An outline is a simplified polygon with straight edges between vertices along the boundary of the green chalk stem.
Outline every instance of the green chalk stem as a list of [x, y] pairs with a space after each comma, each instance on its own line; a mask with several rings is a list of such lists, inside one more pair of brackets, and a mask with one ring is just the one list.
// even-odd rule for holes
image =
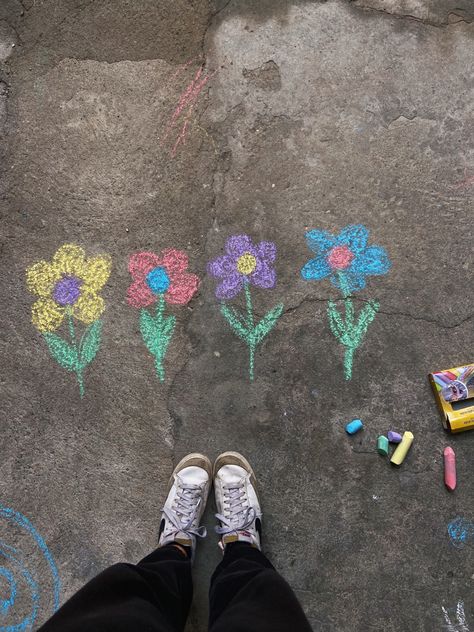
[[255, 323], [252, 300], [249, 283], [244, 284], [246, 310], [244, 315], [233, 307], [222, 302], [220, 308], [222, 314], [233, 330], [235, 334], [247, 344], [249, 351], [249, 375], [250, 381], [253, 381], [255, 376], [255, 352], [257, 347], [274, 326], [281, 315], [284, 307], [282, 303], [279, 304], [272, 309], [256, 324]]
[[340, 273], [339, 277], [340, 285], [344, 299], [345, 317], [343, 320], [334, 301], [328, 301], [328, 316], [330, 328], [333, 334], [341, 343], [345, 347], [344, 362], [344, 378], [349, 381], [352, 377], [353, 362], [355, 351], [359, 346], [370, 324], [374, 319], [379, 308], [379, 303], [376, 301], [368, 301], [367, 305], [362, 309], [356, 319], [354, 306], [344, 274]]
[[[248, 330], [249, 332], [254, 330], [254, 324], [253, 309], [249, 284], [245, 282], [245, 292], [246, 304], [247, 320]], [[249, 376], [251, 381], [255, 380], [254, 379], [254, 372], [255, 350], [256, 344], [254, 335], [250, 335], [247, 342], [249, 349]]]
[[155, 368], [157, 376], [162, 384], [165, 380], [165, 370], [163, 364], [167, 349], [173, 335], [176, 321], [175, 315], [164, 316], [165, 304], [164, 294], [160, 294], [156, 306], [155, 315], [150, 314], [146, 309], [142, 309], [140, 313], [140, 330], [146, 346], [155, 359]]
[[72, 316], [70, 310], [67, 310], [67, 316], [69, 332], [72, 344], [75, 349], [76, 349], [78, 361], [76, 362], [76, 366], [75, 370], [78, 382], [79, 383], [80, 397], [83, 398], [84, 394], [83, 368], [79, 359], [79, 349], [77, 345], [74, 325]]

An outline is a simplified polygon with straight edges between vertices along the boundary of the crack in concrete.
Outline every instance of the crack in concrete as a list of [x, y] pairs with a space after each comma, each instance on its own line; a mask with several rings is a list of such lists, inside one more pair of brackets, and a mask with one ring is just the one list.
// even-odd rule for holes
[[[183, 421], [179, 415], [173, 410], [172, 401], [174, 399], [175, 391], [182, 375], [187, 371], [189, 365], [193, 359], [192, 353], [188, 353], [185, 361], [180, 368], [174, 375], [171, 381], [167, 392], [166, 401], [166, 409], [170, 419], [171, 423], [172, 452], [173, 462], [177, 462], [176, 450], [176, 446], [178, 442], [178, 434], [180, 429], [183, 425]], [[216, 221], [216, 200], [217, 198], [215, 176], [220, 170], [220, 165], [223, 159], [223, 155], [221, 151], [215, 158], [214, 162], [214, 166], [211, 172], [212, 193], [209, 205], [209, 214], [211, 220], [204, 247], [204, 252], [206, 252], [210, 234]], [[224, 6], [214, 12], [210, 12], [201, 40], [201, 57], [205, 60], [206, 41], [208, 33], [213, 24], [216, 17], [229, 5], [232, 0], [228, 0]], [[193, 315], [192, 313], [183, 329], [184, 335], [190, 338], [189, 331], [191, 319]], [[202, 112], [197, 115], [198, 122], [200, 122]]]
[[[349, 4], [354, 7], [363, 11], [377, 13], [389, 16], [396, 19], [404, 20], [421, 23], [427, 26], [438, 28], [447, 28], [458, 25], [460, 23], [465, 23], [469, 24], [472, 23], [473, 19], [469, 19], [459, 15], [459, 14], [454, 11], [449, 12], [446, 17], [444, 22], [437, 22], [409, 14], [399, 13], [393, 13], [385, 9], [374, 7], [370, 5], [356, 4], [357, 0], [349, 0]], [[453, 22], [449, 22], [449, 17], [453, 15], [460, 19]]]
[[211, 14], [210, 21], [209, 20], [210, 24], [218, 14], [219, 15], [222, 12], [231, 4], [232, 0], [228, 0], [221, 8], [216, 10], [215, 12]]
[[[447, 324], [436, 319], [415, 315], [409, 312], [397, 311], [389, 311], [379, 309], [377, 314], [382, 314], [388, 316], [398, 316], [408, 318], [415, 321], [420, 321], [435, 325], [436, 326], [443, 329], [454, 329], [459, 327], [474, 318], [474, 312], [452, 324]], [[305, 297], [296, 305], [289, 307], [283, 312], [282, 317], [298, 309], [306, 303], [321, 302], [325, 303], [330, 300], [334, 301], [336, 303], [343, 303], [344, 299], [343, 298], [321, 297]], [[363, 303], [368, 303], [372, 300], [360, 298], [361, 297], [351, 297], [353, 301]]]

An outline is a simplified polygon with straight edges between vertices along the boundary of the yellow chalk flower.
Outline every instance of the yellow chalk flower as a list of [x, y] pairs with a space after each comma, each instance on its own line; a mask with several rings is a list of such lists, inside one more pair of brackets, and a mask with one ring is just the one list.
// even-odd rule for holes
[[39, 297], [32, 307], [32, 322], [41, 333], [56, 331], [67, 314], [88, 325], [97, 320], [101, 315], [105, 308], [104, 300], [98, 293], [108, 280], [111, 269], [111, 258], [107, 255], [103, 255], [87, 258], [83, 249], [79, 246], [72, 244], [64, 244], [55, 253], [51, 262], [39, 261], [28, 268], [26, 272], [27, 284], [28, 289]]

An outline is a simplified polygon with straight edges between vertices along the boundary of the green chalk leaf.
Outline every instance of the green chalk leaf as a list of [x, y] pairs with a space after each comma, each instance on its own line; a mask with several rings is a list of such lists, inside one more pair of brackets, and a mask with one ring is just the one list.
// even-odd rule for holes
[[157, 325], [155, 320], [151, 314], [145, 309], [140, 310], [140, 320], [139, 322], [141, 334], [147, 348], [153, 355], [157, 355], [159, 349], [159, 345]]
[[360, 343], [366, 332], [370, 324], [374, 319], [379, 308], [379, 304], [375, 301], [371, 301], [363, 308], [359, 314], [358, 318], [357, 323], [352, 333], [352, 346], [357, 347]]
[[173, 334], [176, 321], [175, 316], [171, 315], [164, 319], [162, 330], [158, 332], [159, 336], [158, 338], [159, 344], [158, 352], [155, 354], [157, 358], [164, 358], [165, 355]]
[[240, 323], [242, 327], [247, 328], [247, 322], [243, 314], [239, 313], [237, 309], [236, 309], [231, 305], [227, 305], [228, 308], [231, 312], [236, 321]]
[[284, 305], [280, 303], [267, 313], [259, 322], [255, 327], [253, 331], [253, 341], [255, 345], [258, 345], [271, 330], [275, 325], [277, 321], [281, 315], [283, 311]]
[[176, 321], [176, 317], [172, 315], [168, 315], [164, 320], [163, 326], [161, 332], [161, 336], [169, 341], [173, 334]]
[[236, 311], [225, 304], [225, 303], [221, 303], [220, 309], [222, 314], [238, 337], [239, 337], [247, 342], [251, 333], [242, 323], [241, 321], [237, 316]]
[[70, 371], [76, 371], [79, 365], [79, 358], [76, 349], [57, 335], [53, 333], [44, 333], [43, 335], [52, 356], [58, 363], [61, 366]]
[[175, 316], [171, 315], [164, 318], [157, 319], [152, 316], [146, 309], [142, 309], [140, 313], [140, 329], [144, 342], [148, 349], [157, 359], [161, 360], [164, 358], [168, 346], [173, 334], [176, 321]]
[[79, 350], [79, 357], [81, 366], [84, 367], [94, 359], [99, 349], [101, 340], [102, 322], [101, 320], [97, 320], [90, 325], [85, 331], [82, 337]]

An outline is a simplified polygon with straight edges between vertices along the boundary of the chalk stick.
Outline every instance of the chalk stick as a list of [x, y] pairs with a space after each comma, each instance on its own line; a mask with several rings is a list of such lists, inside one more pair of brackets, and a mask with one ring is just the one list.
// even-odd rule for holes
[[388, 456], [389, 450], [389, 442], [387, 438], [383, 435], [382, 435], [378, 437], [377, 442], [377, 449], [378, 453], [384, 456]]
[[414, 439], [414, 435], [410, 431], [406, 431], [403, 435], [402, 440], [398, 445], [393, 454], [390, 460], [392, 464], [399, 466], [404, 460], [411, 446]]
[[359, 431], [359, 430], [363, 428], [363, 424], [361, 420], [359, 419], [354, 419], [346, 425], [345, 429], [348, 434], [352, 435]]
[[401, 434], [398, 433], [393, 431], [389, 431], [387, 437], [388, 435], [388, 441], [392, 443], [399, 443], [402, 441], [402, 437]]
[[445, 484], [448, 489], [452, 491], [456, 488], [456, 471], [455, 454], [453, 449], [449, 446], [444, 449], [444, 478]]

